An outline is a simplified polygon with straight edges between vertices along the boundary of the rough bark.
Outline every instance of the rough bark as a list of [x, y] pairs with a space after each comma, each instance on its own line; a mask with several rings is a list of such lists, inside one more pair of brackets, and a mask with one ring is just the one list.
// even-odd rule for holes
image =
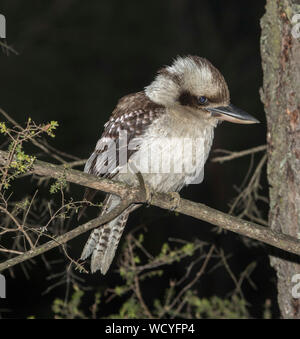
[[[300, 231], [300, 107], [300, 38], [292, 34], [292, 30], [295, 23], [291, 22], [294, 15], [300, 13], [300, 0], [266, 0], [266, 12], [261, 21], [262, 32], [261, 39], [261, 51], [264, 76], [263, 87], [261, 94], [265, 107], [267, 122], [268, 166], [268, 178], [270, 186], [270, 200], [269, 223], [272, 230], [286, 234], [299, 239]], [[299, 260], [291, 260], [274, 256], [269, 259], [277, 274], [278, 300], [282, 318], [300, 318], [300, 299], [292, 297], [292, 276], [300, 273], [300, 265]]]

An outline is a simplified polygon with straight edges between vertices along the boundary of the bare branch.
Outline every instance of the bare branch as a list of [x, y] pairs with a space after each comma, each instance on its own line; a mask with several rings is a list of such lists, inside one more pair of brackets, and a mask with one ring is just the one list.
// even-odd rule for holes
[[211, 161], [214, 162], [218, 162], [223, 163], [223, 162], [235, 159], [241, 157], [251, 154], [257, 153], [258, 152], [263, 151], [267, 149], [267, 145], [263, 145], [237, 152], [233, 152], [220, 149], [215, 150], [214, 153], [219, 152], [221, 152], [229, 154], [230, 155], [225, 156], [221, 156], [212, 158]]
[[11, 52], [15, 54], [15, 55], [19, 55], [19, 53], [13, 48], [5, 43], [0, 41], [0, 46], [8, 52]]
[[[119, 182], [115, 182], [111, 180], [98, 178], [94, 176], [73, 169], [65, 168], [60, 165], [56, 165], [36, 160], [32, 167], [31, 172], [43, 176], [47, 176], [58, 179], [63, 177], [67, 181], [98, 190], [118, 195], [122, 198], [122, 203], [109, 213], [104, 215], [78, 227], [35, 249], [34, 249], [0, 264], [0, 271], [36, 256], [62, 244], [70, 240], [79, 235], [113, 219], [132, 203], [144, 203], [146, 200], [146, 193], [138, 187], [131, 187]], [[288, 235], [273, 231], [269, 228], [232, 216], [196, 202], [180, 199], [175, 211], [207, 222], [220, 227], [265, 243], [294, 254], [300, 255], [300, 241]], [[151, 205], [166, 209], [170, 209], [174, 207], [173, 196], [169, 194], [158, 193], [154, 193], [151, 200]], [[8, 153], [0, 150], [0, 164], [6, 164]]]

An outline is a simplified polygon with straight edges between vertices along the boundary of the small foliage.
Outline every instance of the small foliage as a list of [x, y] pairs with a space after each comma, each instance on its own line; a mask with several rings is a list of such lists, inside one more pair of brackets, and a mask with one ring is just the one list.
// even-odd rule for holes
[[64, 190], [67, 186], [67, 182], [65, 178], [66, 177], [62, 177], [58, 179], [51, 185], [49, 192], [50, 191], [51, 194], [55, 194], [56, 193]]
[[55, 137], [55, 136], [54, 132], [59, 125], [57, 121], [51, 121], [51, 122], [43, 127], [48, 135], [53, 138]]

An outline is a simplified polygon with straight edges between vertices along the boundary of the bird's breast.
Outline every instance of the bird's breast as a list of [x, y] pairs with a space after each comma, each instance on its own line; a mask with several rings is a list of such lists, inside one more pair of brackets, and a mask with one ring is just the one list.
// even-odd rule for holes
[[137, 183], [137, 176], [132, 172], [140, 172], [143, 176], [145, 182], [156, 191], [161, 192], [178, 191], [185, 185], [192, 183], [198, 183], [202, 182], [204, 173], [203, 169], [213, 141], [213, 126], [201, 124], [198, 119], [192, 119], [187, 122], [178, 121], [177, 117], [166, 114], [158, 119], [152, 124], [144, 135], [137, 140], [133, 140], [139, 144], [138, 150], [130, 159], [128, 163], [127, 169], [118, 175], [117, 179], [125, 182], [131, 185]]

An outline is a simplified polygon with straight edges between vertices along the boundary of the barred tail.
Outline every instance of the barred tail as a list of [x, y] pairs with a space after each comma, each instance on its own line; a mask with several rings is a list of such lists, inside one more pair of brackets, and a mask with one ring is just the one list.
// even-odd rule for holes
[[[137, 205], [129, 207], [116, 218], [108, 223], [94, 230], [91, 234], [83, 250], [81, 257], [83, 260], [92, 255], [91, 262], [91, 272], [93, 273], [100, 269], [102, 274], [106, 274], [110, 266], [115, 255], [116, 250], [124, 229], [130, 212], [138, 207], [140, 205]], [[111, 210], [116, 206], [117, 206], [120, 201], [118, 197], [110, 195], [105, 201], [105, 205], [102, 214]]]

